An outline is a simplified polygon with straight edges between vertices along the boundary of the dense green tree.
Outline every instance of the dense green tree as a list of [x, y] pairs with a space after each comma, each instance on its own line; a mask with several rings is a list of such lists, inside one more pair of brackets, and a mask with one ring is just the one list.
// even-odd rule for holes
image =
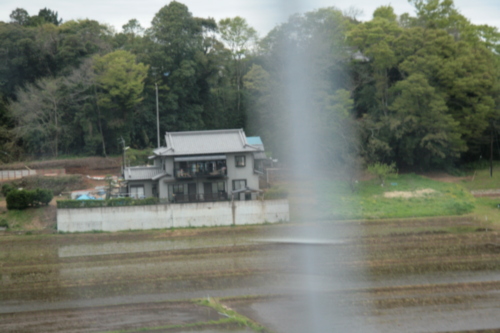
[[342, 118], [340, 110], [351, 110], [350, 92], [346, 90], [351, 86], [347, 65], [351, 54], [344, 43], [346, 29], [350, 21], [343, 16], [341, 12], [333, 8], [326, 8], [300, 15], [293, 16], [285, 23], [275, 28], [261, 41], [261, 67], [253, 66], [244, 79], [247, 88], [258, 100], [252, 103], [251, 115], [258, 125], [253, 127], [257, 133], [261, 133], [267, 145], [277, 157], [290, 161], [295, 157], [298, 147], [307, 147], [307, 157], [302, 156], [305, 160], [323, 162], [310, 168], [325, 166], [342, 162], [341, 153], [343, 141], [339, 137], [347, 132], [340, 133], [337, 128], [348, 130], [347, 124], [352, 118]]
[[[142, 63], [137, 64], [135, 55], [123, 50], [119, 50], [102, 56], [95, 56], [93, 66], [96, 74], [97, 104], [101, 109], [100, 116], [106, 125], [106, 136], [110, 143], [117, 142], [118, 138], [122, 137], [129, 142], [133, 124], [134, 107], [142, 100], [142, 93], [148, 68]], [[112, 145], [117, 147], [117, 144]]]
[[258, 39], [256, 30], [249, 26], [245, 19], [238, 16], [236, 17], [223, 19], [219, 21], [219, 30], [221, 38], [228, 47], [231, 52], [233, 62], [229, 66], [232, 77], [231, 84], [235, 87], [236, 103], [233, 113], [235, 116], [234, 124], [238, 127], [245, 127], [245, 116], [242, 107], [242, 96], [244, 68], [244, 62], [248, 62], [248, 59], [254, 46]]
[[486, 149], [490, 119], [499, 118], [500, 34], [496, 27], [472, 24], [455, 6], [452, 0], [409, 0], [415, 6], [415, 15], [403, 14], [398, 17], [391, 6], [381, 6], [374, 11], [372, 20], [361, 23], [355, 19], [356, 13], [345, 14], [334, 8], [325, 8], [292, 16], [257, 43], [256, 33], [242, 17], [223, 19], [217, 25], [214, 20], [194, 17], [185, 5], [174, 1], [161, 8], [154, 17], [150, 29], [144, 30], [136, 19], [130, 19], [119, 34], [95, 20], [62, 21], [56, 12], [44, 7], [34, 17], [20, 7], [11, 12], [10, 23], [0, 22], [0, 160], [14, 159], [23, 148], [26, 153], [55, 155], [66, 152], [93, 154], [103, 154], [120, 151], [116, 139], [121, 136], [133, 147], [141, 148], [156, 145], [156, 86], [158, 90], [161, 130], [191, 130], [244, 127], [249, 135], [260, 135], [277, 158], [290, 160], [296, 153], [294, 147], [299, 143], [311, 148], [307, 154], [321, 156], [323, 166], [336, 161], [349, 170], [360, 163], [360, 155], [366, 162], [397, 163], [399, 167], [444, 167], [462, 158], [475, 159]]
[[22, 26], [37, 26], [45, 24], [49, 24], [58, 25], [62, 23], [62, 19], [58, 19], [58, 13], [47, 8], [44, 8], [39, 11], [38, 15], [30, 16], [28, 12], [24, 9], [20, 8], [16, 8], [15, 10], [11, 12], [10, 17], [12, 23], [18, 24]]
[[392, 132], [394, 140], [392, 144], [397, 156], [408, 165], [418, 164], [424, 167], [441, 164], [445, 161], [452, 161], [457, 159], [466, 148], [465, 142], [461, 137], [458, 124], [449, 113], [444, 99], [427, 81], [426, 77], [422, 74], [413, 74], [404, 80], [397, 82], [393, 88], [394, 100], [389, 108], [390, 112], [388, 124], [388, 130]]
[[29, 23], [30, 17], [28, 13], [25, 9], [21, 8], [17, 8], [11, 12], [10, 17], [12, 23], [14, 23], [18, 24], [22, 26], [30, 24]]
[[61, 24], [63, 20], [58, 18], [58, 13], [47, 8], [44, 8], [39, 11], [38, 16], [40, 18], [42, 18], [45, 23], [49, 23], [53, 24], [57, 26]]
[[[391, 11], [385, 7], [379, 8], [374, 14], [373, 20], [354, 27], [349, 33], [349, 42], [366, 56], [366, 60], [353, 63], [354, 75], [356, 81], [354, 97], [358, 115], [363, 117], [362, 123], [365, 130], [365, 155], [368, 160], [378, 160], [388, 162], [394, 158], [402, 165], [413, 165], [417, 164], [421, 167], [442, 166], [458, 159], [465, 150], [470, 154], [477, 154], [490, 117], [496, 117], [495, 97], [498, 90], [498, 66], [496, 57], [491, 51], [492, 46], [480, 41], [475, 34], [475, 29], [453, 6], [453, 1], [431, 1], [413, 1], [417, 8], [418, 17], [405, 16], [406, 26], [398, 25]], [[437, 145], [427, 144], [428, 149], [417, 152], [413, 147], [423, 139], [414, 131], [398, 132], [394, 130], [394, 124], [400, 121], [393, 109], [403, 102], [394, 91], [402, 91], [398, 87], [410, 89], [424, 86], [423, 81], [444, 104], [444, 108], [438, 108], [434, 111], [452, 119], [445, 127], [443, 122], [435, 121], [442, 129], [441, 150], [437, 149]], [[428, 131], [434, 131], [434, 135], [438, 135], [434, 127], [430, 127]], [[422, 109], [414, 114], [426, 113]], [[400, 146], [405, 141], [406, 148]]]
[[[172, 130], [193, 130], [205, 128], [204, 117], [206, 110], [206, 102], [211, 100], [210, 96], [211, 88], [209, 84], [209, 79], [220, 72], [216, 57], [212, 57], [212, 53], [217, 52], [217, 45], [216, 41], [206, 36], [210, 32], [215, 32], [216, 24], [214, 20], [193, 17], [186, 6], [174, 1], [160, 9], [153, 19], [151, 28], [147, 32], [147, 36], [150, 40], [148, 58], [145, 62], [151, 66], [150, 82], [158, 84], [159, 89], [161, 132], [167, 129]], [[147, 91], [154, 91], [153, 87]], [[153, 93], [150, 98], [154, 98]]]

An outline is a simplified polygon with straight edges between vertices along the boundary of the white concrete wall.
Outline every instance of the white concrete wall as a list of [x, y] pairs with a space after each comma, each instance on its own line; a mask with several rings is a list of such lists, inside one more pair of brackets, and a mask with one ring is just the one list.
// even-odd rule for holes
[[37, 174], [37, 170], [4, 170], [0, 171], [0, 180], [16, 179], [28, 176], [33, 176]]
[[251, 201], [231, 201], [203, 203], [171, 204], [140, 206], [63, 209], [57, 209], [57, 223], [59, 231], [70, 232], [99, 230], [106, 231], [111, 231], [145, 229], [156, 229], [210, 226], [220, 226], [233, 224], [233, 209], [234, 211], [234, 224], [239, 225], [272, 222], [289, 221], [289, 205], [288, 200], [255, 200]]

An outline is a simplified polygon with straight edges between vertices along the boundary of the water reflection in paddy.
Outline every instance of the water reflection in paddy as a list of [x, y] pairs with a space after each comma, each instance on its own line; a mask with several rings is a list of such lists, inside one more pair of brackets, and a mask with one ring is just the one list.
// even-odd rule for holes
[[257, 242], [249, 238], [241, 237], [210, 237], [205, 239], [193, 238], [148, 241], [132, 242], [109, 242], [72, 245], [67, 245], [59, 247], [58, 254], [60, 258], [68, 257], [89, 256], [99, 255], [120, 254], [151, 252], [206, 248], [230, 246], [239, 246], [256, 244]]

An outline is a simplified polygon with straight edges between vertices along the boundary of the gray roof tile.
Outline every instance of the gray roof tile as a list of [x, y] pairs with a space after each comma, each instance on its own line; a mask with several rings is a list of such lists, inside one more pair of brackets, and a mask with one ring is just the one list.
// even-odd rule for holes
[[241, 129], [232, 129], [228, 130], [195, 131], [185, 132], [167, 132], [165, 136], [166, 143], [166, 147], [161, 147], [155, 150], [154, 154], [158, 156], [172, 156], [189, 155], [212, 154], [247, 152], [254, 152], [259, 150], [258, 148], [248, 144], [246, 138], [244, 131]]
[[144, 180], [156, 178], [155, 179], [161, 178], [162, 174], [166, 175], [166, 172], [160, 168], [156, 167], [141, 166], [137, 167], [129, 167], [125, 169], [125, 180], [129, 181], [132, 180]]

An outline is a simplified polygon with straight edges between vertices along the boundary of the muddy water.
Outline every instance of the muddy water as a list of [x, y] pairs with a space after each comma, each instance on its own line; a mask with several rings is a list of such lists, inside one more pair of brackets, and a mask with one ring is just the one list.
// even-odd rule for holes
[[237, 246], [255, 244], [256, 242], [247, 237], [213, 237], [206, 239], [202, 239], [196, 238], [171, 240], [131, 242], [104, 242], [99, 244], [91, 243], [93, 244], [70, 245], [59, 247], [58, 252], [59, 257], [66, 257], [89, 256], [97, 255], [120, 254], [141, 253], [145, 252], [166, 251], [190, 249], [196, 249], [227, 246]]
[[[332, 224], [327, 228], [346, 228], [339, 239], [325, 236], [312, 242], [300, 231], [317, 226], [276, 226], [251, 229], [221, 229], [220, 234], [210, 230], [188, 237], [182, 236], [174, 237], [165, 232], [82, 235], [2, 236], [0, 242], [0, 332], [36, 332], [37, 325], [46, 325], [44, 331], [65, 332], [102, 331], [198, 322], [217, 320], [221, 316], [199, 307], [170, 301], [212, 297], [267, 296], [254, 301], [227, 303], [230, 307], [277, 332], [307, 332], [309, 327], [303, 316], [306, 297], [314, 297], [321, 306], [314, 313], [325, 322], [343, 332], [427, 332], [500, 328], [500, 319], [492, 314], [500, 312], [500, 260], [494, 247], [483, 245], [494, 243], [500, 237], [496, 232], [449, 235], [421, 233], [422, 223], [417, 223], [418, 232], [393, 235], [386, 228], [382, 234], [368, 236], [353, 233], [343, 224]], [[305, 273], [300, 265], [304, 248], [318, 264]], [[200, 332], [222, 332], [208, 327]], [[243, 328], [231, 331], [226, 332], [252, 332]], [[428, 223], [431, 228], [441, 227]], [[88, 317], [93, 319], [91, 328]]]

